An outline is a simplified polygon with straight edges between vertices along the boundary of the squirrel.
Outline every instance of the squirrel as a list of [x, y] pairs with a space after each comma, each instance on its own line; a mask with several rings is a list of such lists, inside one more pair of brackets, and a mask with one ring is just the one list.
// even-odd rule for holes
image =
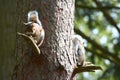
[[75, 35], [72, 35], [73, 51], [75, 53], [76, 63], [77, 61], [77, 66], [81, 66], [82, 67], [86, 65], [86, 58], [85, 54], [84, 43], [82, 37], [79, 35], [73, 34]]
[[28, 13], [28, 20], [27, 21], [29, 22], [25, 23], [24, 23], [26, 27], [25, 32], [26, 35], [31, 36], [32, 36], [35, 41], [35, 42], [39, 48], [42, 44], [45, 36], [45, 32], [40, 21], [38, 16], [38, 12], [36, 11], [31, 11], [29, 12]]

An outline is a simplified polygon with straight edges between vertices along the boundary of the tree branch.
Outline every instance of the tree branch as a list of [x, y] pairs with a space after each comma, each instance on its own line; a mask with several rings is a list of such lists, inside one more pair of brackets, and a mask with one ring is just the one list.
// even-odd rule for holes
[[17, 32], [18, 35], [23, 37], [29, 45], [30, 45], [34, 52], [40, 54], [40, 50], [33, 39], [33, 38], [22, 33]]
[[114, 62], [108, 57], [110, 56], [107, 56], [95, 51], [95, 50], [87, 48], [84, 49], [87, 51], [92, 52], [92, 53], [101, 57], [107, 59], [112, 62]]
[[[114, 54], [116, 53], [112, 53], [108, 51], [108, 50], [103, 48], [96, 42], [91, 39], [78, 29], [74, 29], [75, 32], [80, 35], [93, 45], [93, 47], [97, 48], [98, 50], [102, 51], [101, 54], [102, 55], [110, 56], [109, 57], [110, 59], [118, 65], [120, 66], [120, 62], [119, 64], [120, 58], [119, 57]], [[107, 57], [106, 56], [106, 58], [107, 58]]]
[[113, 19], [108, 12], [107, 10], [106, 12], [106, 10], [102, 8], [102, 6], [100, 2], [96, 0], [93, 0], [96, 4], [99, 10], [101, 10], [103, 13], [108, 22], [116, 28], [119, 33], [120, 33], [120, 30], [116, 23]]
[[[89, 63], [85, 65], [87, 66], [81, 67], [79, 67], [75, 68], [72, 74], [72, 79], [77, 73], [86, 72], [95, 72], [95, 70], [103, 70], [100, 66], [96, 66], [88, 62]], [[87, 63], [87, 62], [86, 61], [86, 63]]]
[[75, 73], [88, 72], [94, 72], [96, 70], [101, 70], [103, 69], [99, 66], [98, 66], [92, 65], [94, 66], [91, 66], [79, 67], [75, 69]]

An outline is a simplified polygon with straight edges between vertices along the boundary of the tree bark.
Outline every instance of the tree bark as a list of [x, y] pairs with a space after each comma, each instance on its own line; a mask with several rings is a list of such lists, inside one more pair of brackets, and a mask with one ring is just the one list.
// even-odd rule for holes
[[10, 80], [11, 78], [11, 74], [13, 73], [13, 69], [15, 65], [15, 58], [14, 54], [15, 38], [15, 23], [16, 23], [15, 21], [16, 19], [14, 14], [16, 13], [15, 10], [16, 10], [15, 7], [16, 6], [15, 1], [13, 2], [5, 0], [0, 0], [0, 80]]
[[[73, 29], [74, 11], [74, 0], [39, 0], [41, 1], [33, 0], [35, 1], [30, 0], [29, 2], [27, 1], [21, 2], [24, 0], [18, 1], [18, 9], [20, 16], [19, 14], [19, 19], [18, 23], [21, 26], [17, 27], [17, 31], [22, 31], [24, 30], [24, 26], [20, 23], [26, 20], [25, 16], [27, 15], [27, 11], [33, 10], [37, 10], [39, 12], [39, 16], [46, 34], [44, 42], [40, 48], [41, 52], [41, 54], [40, 55], [33, 52], [29, 51], [30, 46], [27, 46], [27, 45], [24, 40], [22, 40], [20, 39], [17, 43], [18, 48], [17, 49], [17, 53], [20, 59], [18, 65], [16, 65], [14, 72], [13, 79], [16, 80], [70, 80], [72, 73], [76, 65], [75, 61], [74, 60], [74, 53], [72, 53], [72, 45], [71, 36], [73, 33]], [[21, 27], [20, 29], [18, 28]], [[23, 47], [24, 45], [24, 49]], [[21, 6], [22, 5], [24, 6]]]

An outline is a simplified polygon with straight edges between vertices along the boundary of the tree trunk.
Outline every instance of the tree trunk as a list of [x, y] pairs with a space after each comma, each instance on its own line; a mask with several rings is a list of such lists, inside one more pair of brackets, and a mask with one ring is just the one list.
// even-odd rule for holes
[[0, 80], [10, 80], [11, 78], [11, 74], [13, 73], [13, 69], [15, 65], [15, 58], [14, 54], [15, 38], [15, 22], [16, 24], [15, 20], [16, 19], [15, 17], [15, 12], [16, 14], [15, 9], [16, 11], [15, 7], [16, 5], [14, 0], [14, 2], [6, 0], [0, 0]]
[[18, 80], [70, 80], [72, 73], [76, 65], [75, 61], [74, 60], [74, 55], [72, 52], [72, 45], [71, 36], [73, 33], [73, 29], [74, 11], [74, 0], [39, 0], [41, 1], [33, 0], [35, 1], [29, 0], [31, 1], [18, 0], [18, 10], [19, 14], [18, 18], [17, 31], [22, 31], [24, 30], [24, 26], [21, 23], [26, 21], [24, 20], [28, 18], [24, 16], [26, 16], [28, 11], [32, 10], [36, 10], [39, 12], [39, 16], [42, 23], [43, 27], [45, 30], [45, 38], [44, 42], [40, 48], [42, 54], [32, 53], [26, 48], [30, 48], [30, 46], [27, 46], [25, 42], [26, 41], [19, 38], [18, 39], [17, 44], [18, 48], [15, 49], [17, 49], [17, 53], [20, 59], [18, 65], [16, 65], [15, 70], [15, 74], [13, 77], [13, 79]]

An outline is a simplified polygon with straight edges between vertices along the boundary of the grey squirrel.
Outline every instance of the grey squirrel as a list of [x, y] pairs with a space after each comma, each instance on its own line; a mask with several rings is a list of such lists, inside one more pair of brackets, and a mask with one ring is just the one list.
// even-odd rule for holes
[[27, 21], [29, 22], [25, 23], [24, 23], [26, 27], [25, 32], [26, 35], [33, 37], [33, 38], [35, 41], [35, 42], [38, 46], [39, 48], [41, 46], [44, 40], [45, 34], [45, 32], [40, 21], [38, 16], [38, 12], [34, 10], [35, 11], [32, 11], [28, 12], [28, 17]]
[[73, 52], [75, 53], [76, 63], [77, 61], [77, 66], [85, 66], [86, 64], [85, 60], [86, 60], [85, 54], [84, 43], [82, 37], [79, 35], [74, 34], [73, 36], [72, 34], [72, 38], [73, 48]]

